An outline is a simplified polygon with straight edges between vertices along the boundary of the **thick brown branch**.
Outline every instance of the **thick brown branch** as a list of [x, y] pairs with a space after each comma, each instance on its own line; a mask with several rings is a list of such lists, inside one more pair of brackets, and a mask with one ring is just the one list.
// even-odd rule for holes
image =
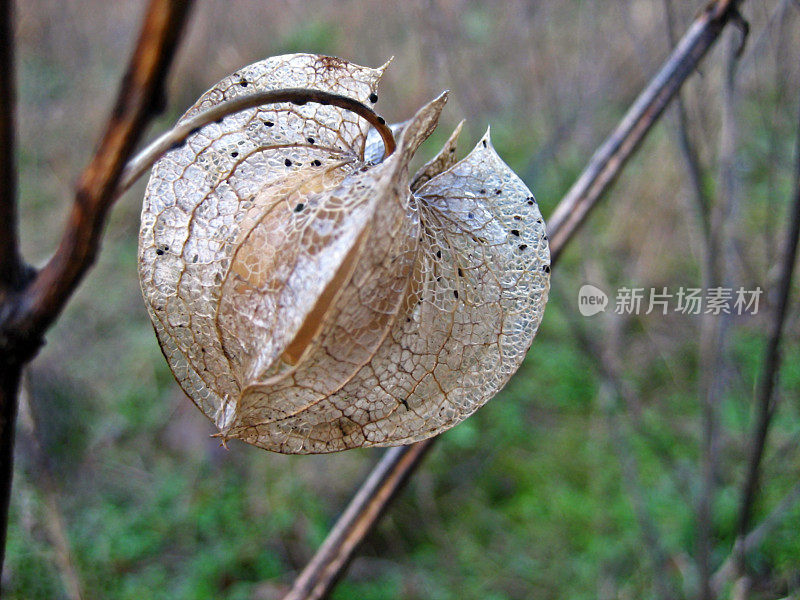
[[[151, 0], [136, 48], [120, 88], [116, 104], [103, 137], [93, 159], [80, 178], [71, 214], [56, 253], [32, 281], [21, 289], [21, 281], [9, 295], [0, 287], [0, 573], [4, 553], [13, 466], [13, 443], [21, 368], [34, 355], [46, 330], [55, 320], [94, 259], [99, 247], [101, 232], [107, 212], [113, 201], [123, 166], [140, 138], [147, 123], [163, 102], [163, 82], [190, 6], [191, 0]], [[12, 98], [13, 73], [10, 66], [12, 35], [9, 0], [0, 0], [0, 87], [0, 104], [4, 116], [0, 116], [0, 198], [0, 277], [19, 277], [22, 273], [16, 242], [16, 209], [14, 200], [13, 123], [6, 102]]]
[[[628, 159], [685, 80], [691, 73], [717, 38], [724, 27], [737, 13], [738, 0], [718, 0], [713, 2], [698, 16], [659, 72], [639, 97], [609, 138], [595, 154], [587, 167], [555, 210], [549, 221], [551, 255], [553, 263], [591, 210], [621, 171]], [[408, 478], [437, 438], [432, 438], [412, 445], [389, 450], [356, 495], [316, 554], [297, 579], [285, 600], [322, 599], [341, 576], [355, 549], [365, 537], [400, 488], [400, 483]]]
[[2, 327], [4, 335], [14, 338], [23, 351], [32, 352], [49, 326], [54, 322], [96, 256], [106, 215], [115, 198], [115, 192], [125, 163], [140, 139], [149, 120], [160, 110], [164, 95], [164, 81], [191, 4], [191, 0], [151, 0], [137, 45], [119, 90], [116, 103], [96, 153], [80, 178], [71, 212], [63, 236], [54, 255], [27, 288]]
[[19, 388], [22, 367], [18, 364], [11, 364], [0, 359], [0, 574], [1, 572], [5, 553], [8, 512], [12, 482], [13, 468], [13, 451], [16, 416], [18, 408], [17, 396]]
[[15, 84], [14, 59], [14, 43], [11, 0], [0, 0], [0, 302], [9, 290], [18, 287], [20, 282], [21, 264], [18, 248], [15, 154]]

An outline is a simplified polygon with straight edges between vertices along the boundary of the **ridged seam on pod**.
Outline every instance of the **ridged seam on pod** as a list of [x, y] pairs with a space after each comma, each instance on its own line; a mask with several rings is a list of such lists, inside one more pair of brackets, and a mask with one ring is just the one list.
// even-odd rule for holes
[[[407, 166], [418, 147], [433, 132], [447, 98], [445, 93], [420, 109], [409, 121], [393, 126], [398, 148], [384, 161], [382, 140], [363, 118], [336, 106], [314, 102], [279, 103], [243, 110], [200, 129], [155, 164], [145, 195], [139, 246], [139, 270], [143, 295], [165, 357], [184, 391], [217, 426], [223, 439], [237, 438], [270, 450], [287, 453], [321, 453], [357, 447], [406, 444], [433, 436], [459, 423], [496, 394], [520, 365], [539, 326], [549, 290], [549, 253], [544, 223], [533, 195], [493, 150], [488, 132], [462, 161], [454, 158], [459, 127], [436, 156], [411, 177]], [[304, 88], [336, 93], [372, 107], [378, 100], [377, 85], [386, 66], [374, 70], [327, 56], [296, 54], [269, 58], [241, 69], [209, 89], [181, 120], [228, 99], [261, 90]]]

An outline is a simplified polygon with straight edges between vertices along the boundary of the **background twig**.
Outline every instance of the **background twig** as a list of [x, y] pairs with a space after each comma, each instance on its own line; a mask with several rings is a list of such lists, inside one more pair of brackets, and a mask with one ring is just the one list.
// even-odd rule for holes
[[[734, 1], [718, 1], [709, 5], [693, 23], [659, 72], [640, 95], [614, 131], [595, 154], [587, 167], [561, 201], [549, 220], [550, 245], [552, 262], [556, 262], [564, 247], [620, 172], [627, 161], [680, 86], [694, 69], [734, 14], [739, 3]], [[394, 496], [399, 487], [396, 482], [405, 480], [420, 461], [412, 458], [423, 455], [434, 442], [432, 438], [413, 445], [390, 450], [379, 464], [380, 468], [367, 479], [368, 488], [359, 492], [337, 522], [328, 538], [298, 577], [287, 598], [293, 600], [322, 598], [332, 588], [351, 558], [354, 550], [370, 529], [354, 525], [362, 521], [359, 506], [368, 507], [372, 514], [379, 515]], [[347, 536], [341, 536], [342, 531], [353, 532]]]
[[[723, 351], [731, 316], [704, 311], [701, 319], [700, 344], [700, 404], [702, 408], [701, 487], [697, 509], [697, 558], [700, 581], [701, 599], [710, 600], [714, 597], [709, 583], [712, 573], [711, 557], [713, 549], [712, 508], [717, 490], [720, 439], [719, 406], [726, 383], [726, 363]], [[736, 76], [741, 42], [730, 30], [726, 49], [725, 74], [721, 97], [721, 127], [718, 160], [718, 193], [711, 210], [703, 272], [703, 286], [706, 290], [729, 285], [734, 243], [731, 220], [738, 204], [739, 182], [735, 169], [738, 137]]]
[[[709, 214], [711, 202], [708, 191], [703, 183], [703, 171], [697, 146], [691, 136], [689, 130], [689, 117], [683, 91], [676, 92], [674, 108], [675, 126], [678, 144], [680, 151], [685, 163], [694, 202], [694, 211], [700, 226], [704, 252], [707, 253], [708, 237], [710, 233]], [[677, 41], [677, 35], [675, 31], [673, 0], [664, 0], [668, 37], [673, 47]]]
[[800, 501], [800, 482], [798, 482], [781, 500], [762, 522], [745, 536], [739, 539], [732, 553], [715, 572], [711, 580], [712, 591], [716, 594], [720, 593], [724, 585], [740, 572], [738, 565], [741, 556], [746, 556], [748, 552], [757, 548], [760, 544]]
[[561, 248], [563, 244], [584, 221], [589, 211], [597, 204], [603, 193], [613, 182], [624, 164], [633, 153], [688, 76], [694, 69], [717, 38], [725, 25], [738, 14], [738, 2], [734, 0], [712, 2], [692, 24], [659, 71], [639, 96], [616, 128], [596, 152], [589, 164], [564, 197], [548, 220], [551, 233], [551, 244]]
[[55, 561], [69, 600], [81, 600], [86, 597], [84, 586], [76, 566], [68, 535], [68, 530], [62, 510], [63, 498], [51, 464], [51, 458], [42, 447], [34, 400], [27, 377], [24, 377], [21, 385], [20, 400], [20, 414], [21, 430], [28, 439], [27, 447], [30, 451], [29, 459], [34, 468], [32, 474], [34, 482], [44, 497], [44, 517], [49, 538], [55, 553]]
[[[756, 417], [751, 438], [748, 465], [743, 487], [738, 526], [738, 536], [741, 540], [747, 535], [759, 484], [762, 460], [771, 422], [778, 400], [775, 396], [775, 387], [779, 379], [781, 363], [781, 345], [790, 297], [794, 268], [797, 258], [798, 239], [800, 235], [800, 120], [795, 153], [796, 157], [794, 191], [784, 248], [780, 263], [780, 277], [777, 285], [775, 309], [769, 327], [769, 334], [764, 357], [763, 367], [756, 395]], [[744, 573], [744, 546], [738, 564], [740, 573]]]

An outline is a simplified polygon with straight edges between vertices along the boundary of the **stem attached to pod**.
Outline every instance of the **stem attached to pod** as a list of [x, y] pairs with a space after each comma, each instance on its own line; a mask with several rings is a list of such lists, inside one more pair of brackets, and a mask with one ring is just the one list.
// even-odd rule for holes
[[392, 132], [384, 119], [367, 106], [352, 98], [328, 92], [303, 88], [288, 88], [262, 91], [240, 96], [220, 103], [186, 120], [160, 136], [127, 163], [123, 171], [117, 191], [118, 196], [123, 193], [167, 151], [182, 144], [188, 137], [204, 126], [217, 121], [228, 115], [248, 109], [265, 105], [289, 102], [300, 105], [310, 102], [335, 106], [356, 113], [370, 123], [379, 133], [384, 145], [384, 160], [394, 152], [396, 145]]

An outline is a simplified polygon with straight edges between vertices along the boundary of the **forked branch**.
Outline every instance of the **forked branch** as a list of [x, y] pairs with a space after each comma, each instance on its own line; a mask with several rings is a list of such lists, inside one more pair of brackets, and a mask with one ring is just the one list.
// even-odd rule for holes
[[[577, 180], [561, 201], [549, 220], [550, 243], [552, 262], [556, 261], [566, 245], [619, 174], [627, 161], [684, 82], [697, 66], [727, 24], [732, 21], [739, 22], [738, 0], [716, 0], [708, 5], [694, 21], [660, 70], [636, 100], [617, 127], [598, 150]], [[304, 600], [324, 598], [342, 575], [357, 546], [364, 539], [400, 488], [400, 483], [408, 478], [437, 438], [431, 438], [412, 445], [388, 450], [339, 519], [323, 544], [295, 581], [291, 590], [284, 600]]]
[[116, 102], [101, 141], [91, 161], [80, 177], [70, 215], [56, 252], [28, 286], [0, 325], [0, 337], [11, 337], [21, 353], [34, 353], [44, 333], [59, 315], [73, 292], [96, 257], [107, 213], [114, 201], [123, 167], [141, 138], [150, 119], [160, 111], [164, 101], [164, 81], [191, 4], [191, 0], [151, 0], [145, 18], [137, 45], [119, 89]]

